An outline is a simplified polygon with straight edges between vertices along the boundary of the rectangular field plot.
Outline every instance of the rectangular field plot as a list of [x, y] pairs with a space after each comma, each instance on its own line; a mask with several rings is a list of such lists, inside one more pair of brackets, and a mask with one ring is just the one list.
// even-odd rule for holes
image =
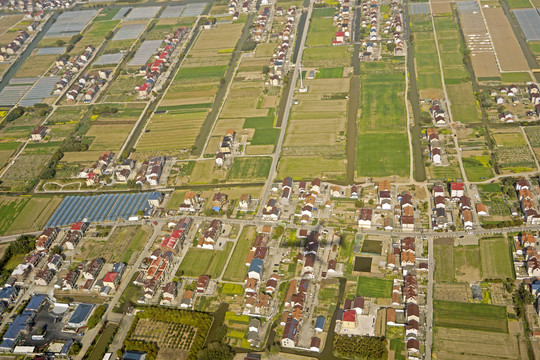
[[484, 278], [500, 278], [505, 279], [514, 277], [513, 266], [507, 241], [505, 238], [499, 237], [500, 238], [481, 239], [480, 243], [482, 267], [482, 271]]
[[62, 54], [65, 50], [67, 48], [63, 47], [48, 47], [46, 48], [41, 48], [37, 51], [36, 55], [57, 55]]
[[[378, 134], [375, 133], [371, 134], [362, 134], [358, 136], [357, 153], [357, 176], [365, 176], [382, 177], [394, 174], [400, 176], [406, 176], [409, 172], [409, 156], [408, 137], [407, 133], [382, 133]], [[392, 146], [387, 145], [392, 143]]]
[[470, 330], [477, 330], [504, 333], [508, 332], [506, 316], [506, 307], [500, 306], [481, 304], [463, 303], [443, 301], [434, 301], [434, 326]]
[[181, 14], [183, 11], [185, 7], [185, 5], [169, 5], [171, 6], [167, 6], [160, 16], [160, 18], [167, 18], [165, 19], [172, 18], [178, 18]]
[[142, 33], [146, 26], [146, 24], [128, 24], [122, 26], [115, 35], [112, 40], [114, 41], [121, 40], [125, 40], [136, 39]]
[[313, 179], [318, 177], [325, 176], [335, 179], [344, 179], [346, 163], [346, 159], [334, 159], [317, 156], [289, 156], [281, 158], [278, 164], [278, 178], [283, 178], [287, 176], [291, 176], [295, 179]]
[[435, 329], [434, 334], [434, 353], [437, 359], [446, 360], [466, 360], [475, 358], [512, 359], [519, 359], [520, 350], [518, 341], [516, 337], [508, 334], [474, 330], [447, 328], [440, 327]]
[[518, 10], [513, 10], [514, 15], [527, 41], [533, 41], [540, 40], [540, 15], [536, 9], [522, 9]]
[[344, 46], [333, 46], [328, 47], [318, 47], [306, 48], [303, 53], [303, 61], [302, 65], [306, 67], [321, 67], [344, 66], [349, 66], [351, 62], [351, 58], [350, 47]]
[[114, 54], [105, 54], [100, 56], [93, 64], [94, 65], [102, 65], [115, 64], [119, 64], [120, 62], [123, 58], [125, 54], [123, 53], [118, 53]]
[[415, 15], [428, 14], [430, 13], [429, 4], [429, 2], [420, 2], [416, 3], [410, 3], [409, 6], [409, 10], [411, 15]]
[[319, 46], [327, 46], [331, 45], [334, 37], [335, 29], [332, 17], [316, 17], [311, 20], [306, 42], [306, 45], [310, 47]]
[[16, 234], [28, 231], [38, 231], [42, 229], [49, 218], [61, 202], [63, 200], [58, 197], [32, 197], [26, 204], [5, 232], [7, 234]]
[[20, 99], [28, 90], [32, 85], [7, 85], [0, 93], [0, 105], [15, 105]]
[[376, 278], [365, 277], [359, 276], [357, 284], [357, 290], [356, 292], [358, 296], [370, 297], [383, 298], [390, 298], [392, 293], [392, 280], [387, 280]]
[[118, 12], [113, 16], [112, 20], [119, 20], [123, 19], [126, 15], [132, 8], [128, 7], [121, 7]]
[[141, 7], [133, 8], [130, 13], [126, 16], [125, 20], [127, 21], [136, 20], [141, 20], [150, 19], [154, 18], [156, 14], [157, 14], [161, 7], [159, 6], [151, 6], [149, 7]]
[[145, 40], [141, 45], [127, 66], [141, 66], [146, 64], [149, 59], [160, 46], [163, 40]]
[[[179, 268], [177, 273], [183, 273], [184, 276], [189, 276], [210, 275], [212, 278], [219, 277], [225, 266], [227, 259], [232, 248], [233, 243], [227, 242], [225, 250], [212, 250], [196, 248], [190, 248], [186, 254]], [[244, 261], [244, 259], [236, 259], [239, 261]]]
[[55, 84], [61, 79], [58, 77], [41, 77], [34, 85], [24, 96], [21, 100], [20, 103], [21, 106], [30, 106], [41, 102], [45, 98], [50, 96], [55, 87]]
[[188, 3], [181, 16], [182, 17], [195, 17], [201, 15], [203, 11], [209, 3], [203, 2], [199, 3]]
[[455, 122], [459, 121], [465, 123], [480, 122], [481, 118], [479, 110], [477, 106], [471, 83], [463, 83], [461, 84], [446, 84], [448, 95], [451, 100], [451, 107], [453, 119]]
[[[501, 8], [482, 8], [490, 35], [493, 40], [493, 44], [500, 64], [501, 70], [506, 71], [529, 71], [529, 66], [524, 56], [518, 41], [512, 30], [511, 26], [506, 16]], [[536, 13], [537, 18], [536, 27], [536, 36], [540, 34], [539, 26], [540, 28], [540, 18]], [[534, 36], [532, 33], [528, 35]]]
[[266, 179], [269, 173], [272, 161], [272, 157], [240, 157], [235, 159], [231, 168], [228, 175], [228, 180], [233, 181], [239, 180], [242, 181], [253, 181], [261, 179]]
[[97, 10], [83, 10], [79, 11], [70, 11], [62, 13], [57, 19], [55, 23], [51, 26], [47, 32], [44, 37], [46, 38], [59, 37], [70, 37], [74, 35], [79, 34], [88, 23], [98, 12]]

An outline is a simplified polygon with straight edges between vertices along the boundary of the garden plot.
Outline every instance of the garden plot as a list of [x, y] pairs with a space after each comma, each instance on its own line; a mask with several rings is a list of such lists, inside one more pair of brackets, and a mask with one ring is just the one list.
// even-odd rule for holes
[[489, 32], [494, 43], [493, 43], [500, 65], [502, 71], [528, 71], [529, 67], [517, 39], [514, 34], [506, 16], [501, 8], [482, 8]]
[[443, 301], [434, 301], [434, 323], [436, 327], [454, 328], [457, 329], [486, 331], [497, 333], [507, 333], [508, 329], [506, 315], [506, 307], [485, 304], [463, 303]]
[[30, 188], [39, 176], [41, 172], [50, 159], [52, 155], [31, 155], [21, 154], [3, 175], [2, 178], [2, 186], [10, 188], [11, 191], [28, 191]]

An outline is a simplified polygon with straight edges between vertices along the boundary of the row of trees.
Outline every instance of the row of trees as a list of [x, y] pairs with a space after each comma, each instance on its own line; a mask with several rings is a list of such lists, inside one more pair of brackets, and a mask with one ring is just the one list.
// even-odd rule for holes
[[88, 330], [89, 329], [93, 329], [96, 325], [97, 326], [99, 322], [103, 316], [107, 308], [107, 306], [102, 304], [97, 307], [94, 311], [92, 315], [89, 319], [87, 323]]

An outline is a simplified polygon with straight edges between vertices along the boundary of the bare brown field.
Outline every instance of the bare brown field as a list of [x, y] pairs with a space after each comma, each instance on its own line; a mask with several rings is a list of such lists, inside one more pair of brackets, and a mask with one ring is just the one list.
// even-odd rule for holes
[[233, 129], [238, 133], [243, 129], [243, 125], [245, 120], [242, 118], [238, 119], [222, 119], [218, 120], [215, 126], [213, 131], [212, 136], [224, 136], [227, 130], [227, 129], [231, 128]]
[[432, 10], [433, 14], [444, 14], [451, 13], [452, 9], [451, 8], [450, 2], [446, 0], [442, 1], [433, 1], [431, 5]]
[[495, 49], [502, 71], [514, 71], [529, 70], [527, 62], [521, 50], [520, 46], [504, 13], [501, 8], [482, 8], [486, 20], [487, 26], [493, 40], [493, 45]]
[[471, 291], [469, 286], [465, 283], [437, 283], [434, 289], [434, 298], [437, 300], [451, 301], [462, 302], [468, 302], [470, 297], [469, 295]]
[[96, 162], [98, 158], [103, 152], [104, 151], [86, 151], [82, 152], [66, 152], [61, 160], [61, 162]]
[[434, 354], [438, 360], [472, 359], [519, 359], [519, 346], [516, 338], [507, 334], [491, 332], [445, 328], [440, 327], [436, 329], [434, 337]]

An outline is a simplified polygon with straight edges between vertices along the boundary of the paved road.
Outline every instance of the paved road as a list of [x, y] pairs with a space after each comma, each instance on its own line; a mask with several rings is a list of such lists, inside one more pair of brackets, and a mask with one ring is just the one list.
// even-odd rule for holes
[[261, 205], [256, 216], [261, 217], [263, 209], [267, 202], [273, 181], [277, 174], [277, 165], [286, 132], [289, 117], [295, 91], [297, 81], [299, 74], [299, 70], [304, 49], [313, 9], [313, 2], [310, 2], [308, 9], [307, 17], [300, 42], [300, 44], [296, 62], [292, 75], [289, 79], [292, 83], [289, 90], [289, 94], [282, 94], [287, 96], [287, 101], [282, 121], [280, 134], [275, 152], [272, 156], [272, 163], [268, 177], [261, 200]]

